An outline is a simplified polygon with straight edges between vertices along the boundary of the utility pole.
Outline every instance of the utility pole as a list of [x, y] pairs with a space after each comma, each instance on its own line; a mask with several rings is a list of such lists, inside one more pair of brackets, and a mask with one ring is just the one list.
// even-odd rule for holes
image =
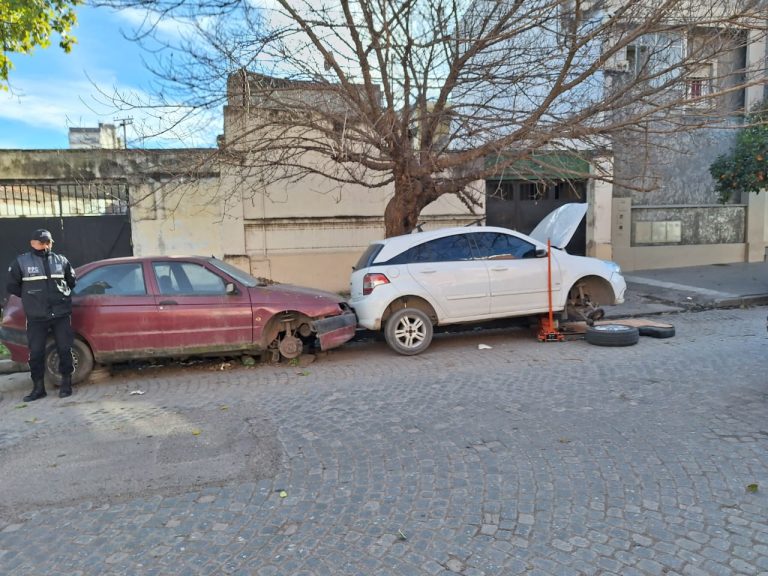
[[133, 117], [128, 117], [126, 118], [114, 118], [114, 121], [118, 123], [118, 126], [122, 126], [123, 132], [123, 148], [126, 149], [128, 148], [127, 143], [126, 126], [133, 123]]

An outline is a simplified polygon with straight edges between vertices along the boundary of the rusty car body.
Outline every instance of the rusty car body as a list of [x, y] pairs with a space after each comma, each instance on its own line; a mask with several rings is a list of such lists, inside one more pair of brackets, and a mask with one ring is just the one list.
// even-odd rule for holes
[[[257, 279], [229, 264], [215, 258], [159, 256], [109, 259], [86, 264], [77, 269], [78, 282], [73, 292], [72, 324], [75, 337], [73, 352], [76, 366], [72, 381], [79, 382], [87, 378], [95, 363], [105, 364], [136, 359], [164, 357], [214, 356], [271, 350], [275, 356], [294, 358], [300, 355], [305, 345], [316, 344], [323, 350], [335, 348], [353, 337], [356, 329], [356, 316], [339, 295], [308, 288], [272, 283]], [[27, 362], [26, 321], [20, 299], [11, 295], [3, 312], [0, 340], [10, 351], [13, 361]], [[46, 378], [54, 382], [59, 380], [55, 347], [51, 342], [46, 353]]]

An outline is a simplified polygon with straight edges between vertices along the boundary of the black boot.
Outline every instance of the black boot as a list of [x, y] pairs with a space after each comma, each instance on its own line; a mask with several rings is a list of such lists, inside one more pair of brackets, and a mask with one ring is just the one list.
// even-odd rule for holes
[[68, 397], [72, 395], [72, 389], [71, 376], [63, 376], [60, 384], [59, 393], [59, 398], [64, 398]]
[[47, 396], [43, 379], [38, 381], [33, 381], [33, 389], [31, 393], [23, 398], [23, 402], [31, 402], [42, 398]]

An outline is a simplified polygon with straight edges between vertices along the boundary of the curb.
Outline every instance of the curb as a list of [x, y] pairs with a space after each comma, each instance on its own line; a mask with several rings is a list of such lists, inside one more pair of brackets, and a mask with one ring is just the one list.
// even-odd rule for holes
[[21, 363], [15, 362], [9, 359], [0, 359], [0, 374], [10, 374], [20, 372], [25, 372], [29, 371], [29, 366], [25, 363]]
[[757, 295], [750, 295], [727, 299], [717, 300], [712, 305], [717, 308], [731, 308], [753, 306], [757, 306], [768, 305], [768, 295], [764, 294]]

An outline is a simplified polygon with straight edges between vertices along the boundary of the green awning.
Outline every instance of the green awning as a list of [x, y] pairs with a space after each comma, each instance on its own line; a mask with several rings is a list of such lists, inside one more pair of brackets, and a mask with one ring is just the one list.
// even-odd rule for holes
[[526, 159], [513, 161], [509, 166], [504, 167], [505, 161], [503, 155], [486, 158], [485, 167], [493, 173], [487, 175], [486, 180], [527, 180], [531, 181], [548, 180], [583, 180], [588, 178], [590, 165], [588, 161], [575, 153], [561, 152], [539, 152]]

